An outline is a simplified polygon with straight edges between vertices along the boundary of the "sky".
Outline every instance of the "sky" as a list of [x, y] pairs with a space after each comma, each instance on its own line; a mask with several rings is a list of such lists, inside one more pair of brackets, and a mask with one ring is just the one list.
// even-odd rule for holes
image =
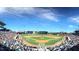
[[79, 28], [79, 8], [77, 7], [0, 7], [0, 21], [2, 21], [7, 24], [6, 25], [5, 27], [14, 31], [41, 31], [56, 32], [72, 32], [77, 29]]

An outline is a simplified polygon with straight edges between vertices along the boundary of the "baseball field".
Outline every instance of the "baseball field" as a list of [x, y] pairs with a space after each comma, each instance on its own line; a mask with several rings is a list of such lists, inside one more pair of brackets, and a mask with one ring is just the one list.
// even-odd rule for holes
[[28, 34], [30, 35], [26, 34], [23, 34], [21, 35], [23, 39], [24, 37], [25, 42], [24, 43], [28, 45], [35, 46], [43, 45], [46, 46], [50, 46], [62, 41], [64, 38], [64, 36], [59, 35], [55, 35], [49, 34], [45, 35], [33, 34]]

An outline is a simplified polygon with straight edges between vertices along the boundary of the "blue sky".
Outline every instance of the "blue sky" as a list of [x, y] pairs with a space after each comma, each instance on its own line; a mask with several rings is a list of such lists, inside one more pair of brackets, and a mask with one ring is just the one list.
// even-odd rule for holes
[[57, 32], [62, 32], [60, 31], [67, 32], [72, 32], [76, 29], [78, 29], [79, 21], [79, 8], [74, 7], [72, 8], [64, 7], [66, 8], [62, 7], [57, 7], [59, 8], [55, 7], [57, 8], [53, 7], [47, 7], [49, 8], [43, 7], [39, 8], [35, 7], [1, 7], [0, 10], [0, 20], [6, 23], [6, 26], [5, 27], [14, 31], [26, 31], [30, 30], [35, 31], [42, 31]]

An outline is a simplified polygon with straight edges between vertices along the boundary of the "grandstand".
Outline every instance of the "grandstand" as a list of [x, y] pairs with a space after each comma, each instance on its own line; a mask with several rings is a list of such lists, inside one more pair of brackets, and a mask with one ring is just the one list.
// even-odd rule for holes
[[[77, 35], [74, 35], [70, 33], [65, 33], [61, 32], [57, 33], [49, 33], [46, 31], [39, 31], [33, 32], [35, 31], [18, 32], [12, 31], [4, 27], [6, 24], [2, 22], [0, 22], [0, 29], [1, 27], [0, 32], [0, 51], [64, 51], [71, 50], [71, 48], [77, 45], [78, 45], [79, 41], [79, 37]], [[75, 34], [77, 34], [78, 31], [76, 31]]]

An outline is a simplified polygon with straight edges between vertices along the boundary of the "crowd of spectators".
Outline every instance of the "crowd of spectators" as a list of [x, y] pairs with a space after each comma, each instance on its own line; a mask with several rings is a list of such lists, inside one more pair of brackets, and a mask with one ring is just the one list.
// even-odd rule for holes
[[51, 51], [72, 51], [73, 50], [74, 51], [79, 50], [79, 49], [77, 49], [79, 45], [79, 36], [74, 35], [70, 34], [71, 35], [67, 35], [65, 38], [65, 39], [64, 43], [58, 46], [52, 47], [47, 48]]
[[20, 39], [19, 41], [18, 34], [16, 34], [16, 33], [11, 31], [7, 32], [6, 31], [4, 32], [5, 31], [0, 31], [0, 45], [6, 46], [4, 47], [3, 46], [4, 49], [2, 50], [6, 49], [5, 47], [7, 47], [10, 48], [8, 50], [12, 51], [10, 50], [15, 51], [32, 51], [35, 50], [33, 51], [37, 50], [35, 51], [39, 50], [35, 47], [24, 45], [21, 41]]
[[48, 51], [66, 51], [72, 47], [77, 45], [79, 42], [79, 36], [71, 35], [67, 35], [65, 38], [64, 44], [62, 44], [59, 46], [51, 47], [47, 47], [43, 48], [37, 47], [28, 46], [24, 44], [23, 43], [22, 39], [20, 37], [19, 39], [19, 34], [15, 33], [17, 32], [7, 31], [0, 31], [0, 50], [3, 51], [43, 51], [41, 50]]

